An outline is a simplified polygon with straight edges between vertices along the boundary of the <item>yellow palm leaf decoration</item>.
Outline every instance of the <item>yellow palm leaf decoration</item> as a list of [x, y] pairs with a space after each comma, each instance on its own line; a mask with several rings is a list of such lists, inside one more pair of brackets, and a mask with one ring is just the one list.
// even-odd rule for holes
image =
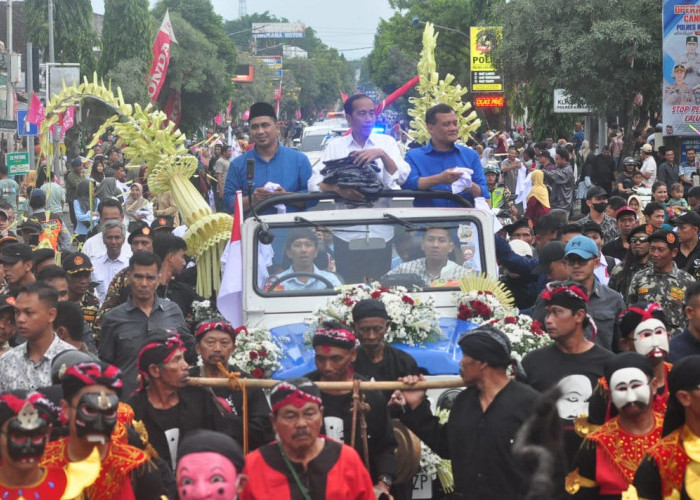
[[474, 291], [483, 291], [492, 293], [501, 304], [502, 306], [510, 308], [514, 306], [514, 300], [511, 292], [504, 284], [493, 277], [485, 274], [474, 274], [462, 277], [459, 281], [461, 292], [468, 293]]
[[412, 139], [426, 145], [430, 137], [425, 120], [425, 114], [428, 109], [437, 104], [447, 104], [454, 109], [457, 117], [459, 130], [459, 138], [462, 142], [466, 143], [474, 132], [480, 127], [481, 123], [469, 102], [462, 99], [469, 90], [459, 84], [453, 84], [455, 77], [449, 73], [441, 80], [437, 70], [434, 54], [438, 35], [435, 31], [432, 23], [426, 23], [423, 35], [423, 47], [417, 68], [420, 79], [416, 89], [421, 96], [408, 98], [413, 108], [408, 110], [408, 114], [413, 118], [410, 123], [411, 130], [409, 134]]
[[220, 287], [220, 257], [226, 244], [230, 238], [233, 220], [228, 213], [214, 213], [206, 202], [189, 180], [198, 167], [198, 160], [189, 154], [185, 144], [185, 135], [170, 122], [164, 112], [157, 110], [149, 103], [144, 109], [138, 104], [125, 103], [120, 87], [115, 95], [95, 74], [92, 83], [86, 79], [79, 85], [66, 87], [57, 95], [53, 95], [46, 106], [46, 118], [41, 126], [42, 150], [46, 157], [49, 172], [51, 167], [52, 151], [49, 132], [50, 127], [58, 123], [59, 117], [68, 107], [79, 104], [83, 99], [92, 99], [103, 103], [115, 113], [95, 132], [88, 157], [92, 155], [92, 148], [109, 127], [113, 128], [125, 155], [135, 164], [146, 163], [149, 189], [156, 194], [171, 192], [188, 229], [185, 235], [189, 254], [195, 256], [197, 263], [197, 292], [204, 297], [209, 296]]

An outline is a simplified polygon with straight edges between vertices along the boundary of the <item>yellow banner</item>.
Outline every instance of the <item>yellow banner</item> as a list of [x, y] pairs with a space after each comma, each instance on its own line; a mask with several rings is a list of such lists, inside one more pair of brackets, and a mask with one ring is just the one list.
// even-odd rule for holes
[[502, 39], [502, 27], [470, 27], [470, 69], [472, 72], [477, 71], [497, 71], [493, 63], [492, 52]]

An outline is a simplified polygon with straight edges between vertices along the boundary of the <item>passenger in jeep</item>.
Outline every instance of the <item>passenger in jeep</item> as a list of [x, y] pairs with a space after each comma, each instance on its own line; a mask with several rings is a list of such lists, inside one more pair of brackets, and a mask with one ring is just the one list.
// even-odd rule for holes
[[319, 242], [316, 235], [312, 230], [305, 228], [298, 228], [289, 232], [285, 244], [285, 254], [293, 262], [289, 268], [268, 280], [268, 288], [290, 291], [311, 290], [321, 290], [342, 285], [339, 279], [334, 273], [320, 269], [313, 263], [318, 253]]
[[458, 279], [468, 274], [468, 270], [448, 258], [455, 248], [455, 243], [449, 229], [436, 227], [428, 229], [424, 234], [421, 244], [425, 257], [404, 263], [391, 270], [387, 275], [410, 274], [419, 276], [427, 286], [443, 286], [451, 280]]

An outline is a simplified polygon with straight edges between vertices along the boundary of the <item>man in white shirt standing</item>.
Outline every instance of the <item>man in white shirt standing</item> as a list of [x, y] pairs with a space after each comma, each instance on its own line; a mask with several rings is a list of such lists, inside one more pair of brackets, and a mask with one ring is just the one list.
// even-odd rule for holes
[[108, 221], [104, 223], [102, 230], [103, 241], [107, 250], [105, 254], [97, 258], [93, 259], [93, 271], [92, 275], [93, 281], [98, 283], [96, 290], [101, 305], [104, 302], [105, 296], [113, 277], [124, 268], [128, 266], [129, 256], [125, 256], [121, 250], [126, 238], [126, 233], [122, 224], [117, 221]]
[[[123, 225], [126, 230], [124, 223], [124, 213], [122, 204], [118, 199], [110, 198], [101, 203], [98, 209], [100, 220], [99, 232], [88, 238], [83, 245], [82, 250], [92, 261], [104, 255], [107, 251], [102, 237], [101, 229], [106, 221], [117, 221]], [[121, 255], [128, 259], [132, 253], [130, 245], [125, 240], [123, 246]]]
[[[355, 94], [346, 100], [344, 107], [347, 120], [351, 128], [351, 134], [330, 141], [322, 154], [322, 162], [351, 157], [356, 165], [367, 167], [373, 160], [380, 170], [377, 175], [385, 190], [399, 189], [410, 173], [410, 167], [404, 159], [396, 142], [391, 136], [373, 133], [373, 128], [376, 122], [375, 106], [372, 100], [363, 94]], [[375, 226], [356, 226], [345, 228], [343, 232], [334, 234], [334, 248], [336, 259], [336, 269], [346, 282], [362, 282], [369, 278], [378, 279], [390, 269], [393, 230], [391, 226]], [[309, 192], [320, 191], [333, 191], [347, 200], [360, 201], [365, 197], [356, 189], [323, 182], [323, 175], [319, 172], [326, 166], [321, 163], [316, 166], [308, 184]], [[381, 238], [386, 242], [386, 247], [375, 250], [349, 250], [349, 241], [366, 237]], [[372, 205], [376, 208], [385, 208], [390, 206], [391, 200], [383, 197]], [[344, 202], [338, 202], [337, 208], [346, 208]]]
[[641, 154], [643, 162], [641, 168], [641, 172], [644, 179], [644, 185], [650, 189], [656, 180], [657, 170], [657, 166], [653, 154], [653, 149], [651, 145], [647, 143], [641, 147]]

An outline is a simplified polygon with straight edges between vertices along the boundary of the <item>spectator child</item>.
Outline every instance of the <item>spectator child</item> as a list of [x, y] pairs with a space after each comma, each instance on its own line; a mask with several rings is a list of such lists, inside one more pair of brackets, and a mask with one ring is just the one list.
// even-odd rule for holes
[[684, 197], [684, 189], [682, 183], [674, 183], [671, 187], [671, 197], [668, 202], [668, 208], [674, 207], [672, 209], [677, 212], [680, 211], [686, 211], [689, 209], [687, 200]]

